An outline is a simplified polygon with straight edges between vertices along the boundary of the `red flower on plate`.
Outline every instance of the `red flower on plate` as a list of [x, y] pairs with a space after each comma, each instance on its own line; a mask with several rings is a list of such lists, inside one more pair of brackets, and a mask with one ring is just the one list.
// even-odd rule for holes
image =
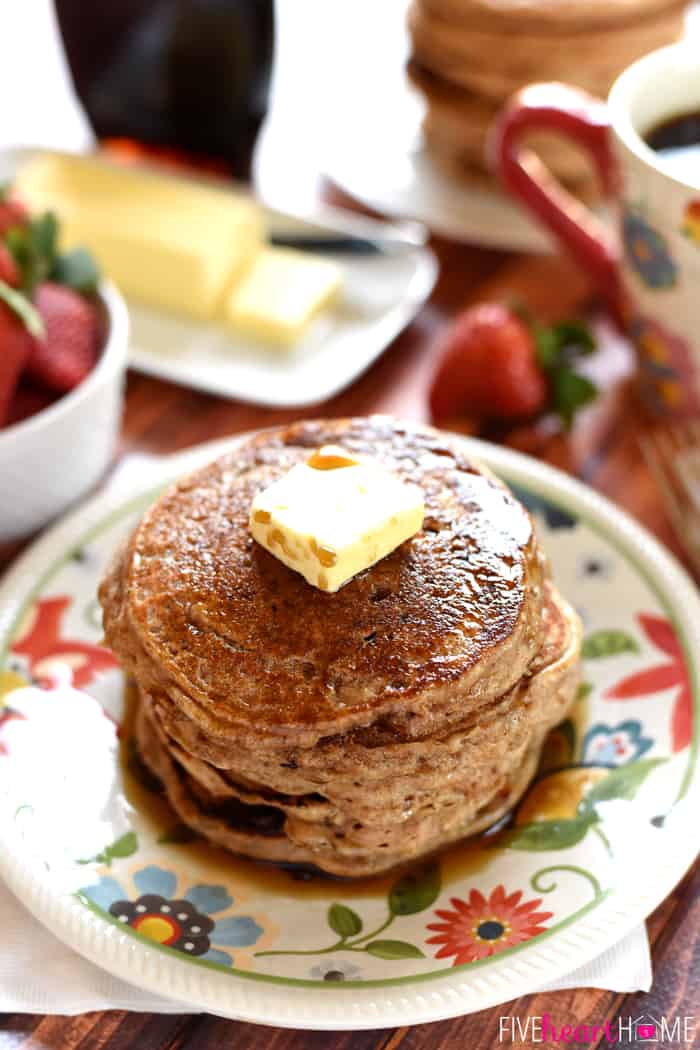
[[470, 891], [468, 902], [454, 897], [450, 902], [454, 910], [436, 910], [435, 914], [443, 922], [428, 924], [428, 930], [436, 931], [437, 935], [428, 939], [427, 943], [441, 946], [434, 957], [439, 958], [454, 956], [454, 966], [472, 962], [495, 954], [507, 948], [524, 942], [545, 931], [545, 922], [552, 917], [553, 913], [537, 911], [542, 902], [541, 898], [521, 903], [522, 891], [517, 891], [507, 896], [504, 887], [500, 883], [486, 899], [476, 888]]
[[681, 644], [670, 621], [656, 615], [640, 613], [637, 618], [642, 630], [649, 641], [670, 659], [666, 662], [630, 675], [605, 692], [604, 700], [624, 700], [640, 698], [673, 688], [677, 689], [673, 706], [671, 728], [672, 749], [674, 753], [683, 749], [689, 744], [692, 732], [693, 715], [690, 676]]
[[97, 672], [117, 667], [118, 663], [110, 651], [98, 645], [61, 636], [61, 628], [63, 617], [71, 602], [70, 597], [61, 596], [39, 600], [32, 611], [29, 625], [23, 634], [12, 646], [12, 653], [28, 657], [33, 678], [45, 687], [55, 684], [57, 665], [71, 670], [70, 682], [79, 689], [91, 682]]

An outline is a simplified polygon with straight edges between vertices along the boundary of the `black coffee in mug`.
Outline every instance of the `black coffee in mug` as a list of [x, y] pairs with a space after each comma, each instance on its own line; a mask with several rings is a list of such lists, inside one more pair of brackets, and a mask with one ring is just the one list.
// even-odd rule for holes
[[646, 143], [664, 159], [666, 168], [682, 179], [700, 182], [700, 108], [692, 111], [671, 117], [656, 125], [644, 135]]

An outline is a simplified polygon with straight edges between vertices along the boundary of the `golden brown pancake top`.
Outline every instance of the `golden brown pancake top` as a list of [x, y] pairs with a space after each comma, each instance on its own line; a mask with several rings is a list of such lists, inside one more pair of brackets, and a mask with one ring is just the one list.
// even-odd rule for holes
[[[490, 669], [486, 692], [498, 696], [521, 676], [541, 640], [541, 562], [529, 515], [502, 484], [468, 458], [463, 443], [433, 430], [376, 417], [368, 419], [305, 422], [247, 437], [229, 453], [174, 485], [144, 516], [112, 578], [102, 588], [107, 636], [130, 670], [128, 655], [135, 637], [148, 665], [158, 668], [169, 691], [180, 690], [227, 718], [259, 726], [261, 730], [319, 724], [370, 722], [386, 706], [446, 684], [457, 685], [467, 677], [478, 693], [478, 670]], [[323, 444], [338, 444], [354, 452], [368, 454], [424, 491], [426, 514], [422, 531], [332, 595], [319, 591], [256, 543], [248, 530], [248, 513], [255, 494]]]

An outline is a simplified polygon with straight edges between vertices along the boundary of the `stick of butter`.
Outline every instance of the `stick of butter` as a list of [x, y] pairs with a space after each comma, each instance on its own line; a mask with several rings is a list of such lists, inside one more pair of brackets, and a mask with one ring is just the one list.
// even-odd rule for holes
[[331, 261], [287, 248], [267, 248], [259, 253], [239, 284], [234, 286], [225, 306], [226, 321], [235, 334], [251, 337], [274, 346], [288, 348], [298, 342], [314, 318], [335, 299], [341, 289], [342, 277], [340, 267]]
[[418, 487], [403, 482], [376, 463], [353, 455], [338, 447], [325, 446], [312, 454], [306, 462], [295, 466], [283, 477], [255, 496], [250, 513], [250, 529], [255, 539], [288, 567], [298, 572], [312, 585], [326, 592], [335, 592], [357, 574], [380, 560], [421, 529], [424, 515], [423, 495]]
[[247, 197], [225, 190], [165, 175], [119, 167], [100, 159], [56, 154], [35, 157], [20, 169], [16, 181], [18, 191], [32, 209], [56, 211], [63, 224], [63, 247], [86, 246], [94, 253], [102, 268], [127, 295], [155, 307], [203, 318], [212, 317], [220, 307], [227, 290], [253, 259], [263, 244], [264, 224], [261, 209]]

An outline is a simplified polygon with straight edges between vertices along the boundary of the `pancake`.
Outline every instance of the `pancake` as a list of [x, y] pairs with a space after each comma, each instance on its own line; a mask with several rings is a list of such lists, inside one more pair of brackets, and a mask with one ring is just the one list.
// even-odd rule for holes
[[368, 747], [355, 738], [328, 741], [313, 749], [316, 762], [311, 769], [297, 748], [277, 756], [277, 777], [255, 753], [243, 755], [240, 748], [206, 747], [200, 739], [197, 751], [190, 750], [192, 739], [176, 742], [152, 697], [142, 698], [138, 728], [138, 744], [146, 764], [162, 780], [168, 799], [181, 820], [205, 837], [237, 853], [263, 859], [315, 866], [338, 876], [374, 875], [488, 827], [515, 805], [532, 778], [546, 733], [565, 717], [575, 697], [579, 679], [580, 621], [569, 605], [548, 585], [546, 640], [526, 679], [492, 706], [488, 716], [438, 738]]
[[[604, 99], [620, 72], [643, 55], [683, 37], [687, 0], [503, 0], [413, 0], [407, 16], [412, 52], [408, 73], [427, 101], [422, 133], [432, 159], [452, 176], [473, 184], [475, 175], [492, 176], [486, 150], [490, 125], [512, 95], [532, 82], [563, 81]], [[583, 200], [591, 200], [599, 194], [589, 158], [563, 135], [536, 131], [529, 142], [547, 167]]]
[[[420, 66], [414, 59], [406, 66], [409, 79], [425, 97], [427, 106], [423, 122], [423, 134], [434, 158], [448, 162], [452, 173], [466, 177], [472, 173], [484, 175], [488, 172], [487, 142], [490, 129], [500, 109], [500, 104], [441, 78]], [[523, 138], [523, 143], [532, 147], [551, 171], [582, 196], [591, 194], [595, 186], [590, 160], [566, 139], [553, 133], [537, 132]]]
[[684, 28], [684, 4], [672, 4], [650, 11], [646, 17], [583, 30], [562, 19], [559, 33], [555, 39], [543, 37], [541, 29], [528, 30], [521, 25], [509, 30], [507, 24], [495, 16], [490, 23], [482, 25], [470, 19], [458, 22], [438, 17], [420, 0], [415, 0], [408, 13], [413, 55], [418, 63], [442, 78], [496, 104], [503, 104], [511, 94], [533, 81], [561, 81], [573, 84], [595, 95], [605, 98], [619, 73], [637, 59], [659, 47], [679, 39]]
[[[382, 721], [390, 728], [409, 737], [437, 718], [444, 706], [469, 705], [474, 710], [516, 684], [542, 644], [543, 563], [529, 514], [498, 480], [469, 459], [462, 443], [427, 427], [403, 425], [379, 418], [296, 424], [243, 439], [232, 452], [175, 485], [148, 511], [113, 566], [100, 590], [106, 640], [141, 686], [163, 692], [212, 734], [235, 731], [241, 742], [258, 743], [263, 737], [301, 741], [307, 748], [323, 736]], [[248, 529], [248, 513], [253, 496], [322, 444], [341, 444], [354, 453], [369, 454], [406, 481], [418, 483], [425, 494], [426, 516], [423, 531], [332, 595], [318, 591], [253, 541]]]
[[[581, 630], [578, 618], [553, 585], [528, 512], [490, 472], [471, 459], [462, 440], [427, 427], [378, 418], [298, 423], [244, 437], [224, 456], [175, 484], [150, 508], [116, 557], [100, 589], [105, 637], [138, 689], [137, 742], [145, 763], [159, 777], [179, 818], [206, 838], [237, 853], [274, 862], [311, 865], [330, 874], [357, 877], [394, 868], [490, 825], [513, 806], [532, 778], [546, 733], [566, 715], [578, 685]], [[326, 443], [370, 456], [424, 492], [426, 511], [423, 528], [380, 562], [360, 573], [336, 593], [320, 592], [254, 542], [248, 531], [249, 510], [254, 494]]]

